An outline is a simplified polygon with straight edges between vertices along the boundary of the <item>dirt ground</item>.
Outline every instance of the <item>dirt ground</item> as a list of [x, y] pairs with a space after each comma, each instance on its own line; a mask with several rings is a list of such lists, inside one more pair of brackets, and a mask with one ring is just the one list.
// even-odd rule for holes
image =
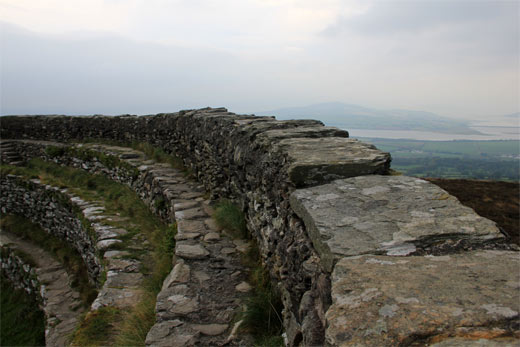
[[461, 203], [473, 209], [480, 215], [495, 221], [502, 230], [510, 237], [512, 242], [520, 245], [520, 218], [519, 220], [520, 208], [519, 202], [520, 196], [520, 183], [514, 183], [498, 181], [471, 180], [463, 179], [446, 179], [428, 178], [429, 181], [439, 186], [453, 195], [458, 198]]

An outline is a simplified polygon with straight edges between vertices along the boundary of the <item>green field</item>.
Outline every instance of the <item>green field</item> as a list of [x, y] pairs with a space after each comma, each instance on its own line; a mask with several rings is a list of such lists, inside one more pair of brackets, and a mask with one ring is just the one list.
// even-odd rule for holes
[[507, 140], [487, 141], [424, 141], [414, 140], [361, 138], [361, 140], [375, 145], [380, 149], [392, 154], [392, 168], [407, 175], [422, 177], [465, 178], [502, 180], [518, 181], [520, 177], [520, 141]]

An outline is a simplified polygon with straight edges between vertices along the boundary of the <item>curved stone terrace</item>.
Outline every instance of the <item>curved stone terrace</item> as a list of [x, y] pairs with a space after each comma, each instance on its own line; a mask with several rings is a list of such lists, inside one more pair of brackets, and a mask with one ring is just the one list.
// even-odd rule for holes
[[[284, 321], [289, 345], [374, 346], [415, 345], [516, 345], [520, 337], [520, 282], [517, 276], [520, 262], [518, 247], [510, 245], [495, 225], [466, 208], [443, 190], [417, 178], [377, 175], [388, 173], [389, 156], [368, 145], [346, 138], [348, 134], [313, 121], [277, 121], [271, 118], [235, 115], [222, 108], [193, 110], [142, 117], [12, 117], [2, 124], [3, 132], [15, 138], [26, 137], [37, 139], [45, 136], [59, 140], [67, 140], [83, 136], [119, 140], [144, 140], [167, 150], [179, 152], [213, 196], [231, 196], [246, 210], [248, 226], [259, 244], [266, 264], [278, 282], [285, 300]], [[148, 336], [148, 345], [212, 344], [216, 337], [233, 336], [231, 325], [217, 320], [197, 322], [203, 297], [191, 292], [197, 279], [200, 290], [205, 282], [218, 288], [218, 282], [199, 275], [208, 269], [234, 270], [225, 256], [234, 254], [243, 245], [212, 247], [211, 239], [215, 237], [203, 214], [211, 212], [201, 187], [194, 184], [194, 191], [182, 187], [180, 192], [170, 187], [178, 182], [176, 176], [163, 173], [166, 168], [156, 167], [149, 171], [149, 163], [137, 160], [136, 165], [143, 179], [130, 180], [131, 184], [152, 209], [164, 218], [179, 218], [175, 265], [163, 287], [156, 307], [158, 319]], [[198, 261], [215, 260], [213, 266], [200, 267]], [[130, 164], [133, 154], [119, 156]], [[115, 175], [126, 176], [123, 169]], [[88, 163], [83, 169], [94, 170]], [[160, 203], [167, 196], [167, 205]], [[84, 166], [78, 158], [76, 165]]]
[[[134, 306], [139, 300], [142, 289], [143, 276], [139, 271], [142, 262], [135, 258], [130, 259], [124, 256], [128, 254], [123, 251], [111, 249], [122, 243], [121, 237], [125, 236], [128, 232], [122, 228], [113, 226], [106, 223], [120, 217], [104, 213], [105, 209], [101, 202], [92, 202], [86, 201], [72, 194], [66, 189], [43, 184], [37, 178], [26, 182], [22, 177], [10, 175], [2, 178], [2, 193], [1, 200], [3, 213], [14, 213], [25, 216], [41, 226], [50, 234], [56, 234], [56, 225], [67, 226], [67, 220], [75, 220], [75, 230], [64, 235], [57, 233], [62, 238], [88, 255], [83, 257], [85, 260], [98, 259], [98, 254], [104, 254], [103, 261], [95, 260], [99, 264], [104, 264], [106, 279], [100, 289], [97, 297], [91, 305], [91, 311], [108, 306], [120, 309], [128, 309]], [[61, 346], [66, 345], [64, 341], [69, 341], [71, 330], [57, 329], [46, 340], [49, 346]], [[90, 230], [95, 234], [95, 244], [92, 249], [76, 245], [76, 235], [85, 234]], [[60, 213], [58, 208], [63, 202], [76, 207], [85, 220], [78, 219], [65, 213]], [[54, 297], [52, 301], [44, 301], [45, 312], [48, 312], [47, 305], [57, 306], [65, 311], [69, 304]], [[127, 243], [127, 247], [135, 250], [147, 250], [139, 238], [135, 238]], [[95, 268], [92, 281], [99, 283], [102, 272]], [[53, 323], [52, 315], [47, 315], [47, 322], [51, 327]], [[88, 227], [78, 228], [82, 223], [88, 223]], [[72, 323], [67, 318], [67, 328]], [[47, 196], [50, 191], [53, 195]]]
[[48, 346], [64, 346], [68, 345], [70, 337], [76, 328], [80, 317], [84, 311], [78, 292], [69, 285], [72, 281], [69, 275], [63, 266], [50, 254], [33, 243], [24, 240], [3, 230], [0, 230], [0, 246], [7, 246], [20, 251], [27, 255], [33, 260], [36, 265], [34, 269], [41, 288], [38, 295], [41, 295], [43, 302], [43, 308], [46, 319], [45, 341]]
[[[92, 172], [102, 173], [118, 181], [127, 183], [133, 187], [156, 213], [177, 223], [175, 254], [172, 271], [165, 281], [157, 299], [157, 324], [152, 326], [145, 344], [155, 346], [214, 345], [239, 345], [242, 337], [238, 336], [234, 319], [241, 309], [242, 300], [252, 288], [245, 282], [247, 274], [240, 260], [240, 254], [247, 252], [248, 244], [244, 241], [231, 239], [222, 233], [211, 217], [212, 209], [201, 188], [178, 170], [168, 165], [150, 160], [141, 152], [123, 147], [89, 144], [78, 147], [118, 157], [139, 170], [139, 174], [131, 184], [132, 170], [116, 173], [97, 162], [73, 160], [67, 164]], [[73, 202], [81, 207], [98, 235], [97, 249], [105, 251], [104, 259], [107, 263], [107, 281], [91, 308], [95, 310], [105, 306], [114, 306], [122, 308], [136, 301], [136, 293], [131, 289], [138, 290], [138, 283], [142, 276], [135, 272], [140, 264], [123, 259], [126, 254], [125, 249], [109, 250], [118, 243], [117, 236], [126, 234], [123, 229], [102, 225], [103, 220], [109, 220], [115, 216], [106, 215], [103, 207], [90, 204], [74, 196]], [[161, 207], [172, 206], [173, 213], [161, 211], [156, 201], [162, 201]], [[43, 148], [61, 144], [41, 142], [31, 144]], [[153, 191], [157, 192], [157, 197], [149, 193]]]

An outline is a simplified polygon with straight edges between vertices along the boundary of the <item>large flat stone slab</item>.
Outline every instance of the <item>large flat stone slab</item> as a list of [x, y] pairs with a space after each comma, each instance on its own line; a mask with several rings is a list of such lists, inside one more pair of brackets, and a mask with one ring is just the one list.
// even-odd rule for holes
[[296, 190], [290, 197], [291, 206], [304, 221], [311, 238], [325, 268], [330, 272], [335, 261], [341, 257], [368, 254], [405, 255], [414, 253], [419, 247], [423, 249], [441, 244], [447, 247], [454, 241], [462, 240], [466, 244], [478, 244], [504, 238], [496, 226], [494, 222], [479, 216], [471, 209], [462, 205], [457, 199], [438, 187], [426, 181], [406, 176], [385, 176], [371, 175], [339, 180], [317, 187]]
[[181, 241], [177, 241], [175, 249], [175, 254], [180, 257], [188, 259], [204, 259], [210, 254], [202, 245], [198, 244], [193, 245], [184, 243]]
[[258, 135], [256, 141], [258, 142], [269, 143], [273, 141], [278, 141], [283, 139], [292, 138], [312, 138], [335, 137], [343, 137], [347, 138], [349, 136], [348, 131], [340, 129], [335, 127], [317, 126], [302, 126], [292, 128], [268, 130]]
[[518, 330], [520, 306], [520, 284], [518, 273], [520, 266], [520, 256], [519, 252], [488, 250], [441, 256], [424, 256], [396, 257], [367, 255], [340, 259], [332, 274], [332, 304], [326, 314], [327, 323], [326, 338], [330, 345], [385, 346], [409, 345], [415, 342], [423, 345], [449, 338], [460, 337], [470, 345], [471, 339], [490, 339], [511, 336], [520, 337]]
[[340, 137], [326, 137], [324, 138], [290, 138], [281, 140], [276, 145], [287, 152], [290, 163], [288, 173], [290, 180], [298, 187], [314, 186], [338, 179], [371, 174], [383, 174], [388, 171], [390, 164], [390, 154], [380, 151], [373, 145], [360, 142], [355, 139]]

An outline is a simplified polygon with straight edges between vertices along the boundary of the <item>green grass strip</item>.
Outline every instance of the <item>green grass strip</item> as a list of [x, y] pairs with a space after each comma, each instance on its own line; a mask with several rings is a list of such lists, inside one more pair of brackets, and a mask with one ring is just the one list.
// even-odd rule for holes
[[[253, 288], [252, 294], [247, 298], [245, 311], [240, 314], [237, 318], [242, 320], [241, 330], [253, 336], [254, 340], [255, 346], [274, 346], [272, 347], [284, 346], [284, 342], [281, 335], [283, 331], [283, 324], [282, 315], [283, 305], [279, 291], [271, 282], [268, 271], [263, 267], [259, 250], [255, 242], [251, 239], [248, 251], [242, 258], [243, 265], [248, 268], [249, 274], [249, 281]], [[227, 200], [222, 200], [215, 207], [215, 211], [213, 217], [219, 226], [234, 238], [245, 239], [250, 238], [246, 225], [245, 217], [241, 209], [231, 201]]]

